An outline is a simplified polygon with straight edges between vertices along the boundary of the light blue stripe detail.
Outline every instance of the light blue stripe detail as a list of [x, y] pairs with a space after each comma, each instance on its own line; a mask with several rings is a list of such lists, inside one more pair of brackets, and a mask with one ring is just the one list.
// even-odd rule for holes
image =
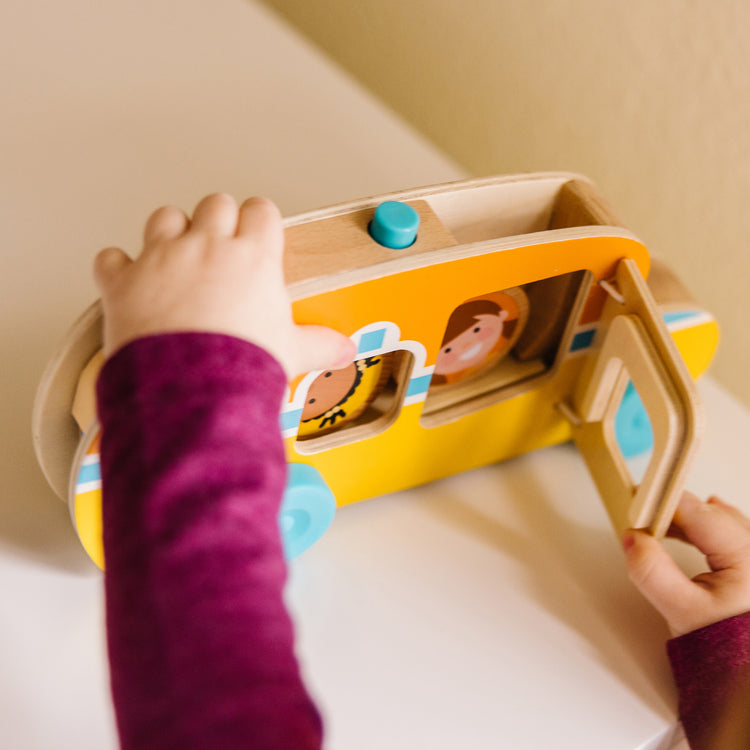
[[406, 398], [417, 396], [427, 392], [431, 379], [432, 375], [425, 375], [423, 376], [415, 377], [410, 380], [406, 395]]
[[[571, 353], [591, 346], [596, 328], [580, 332], [574, 335], [570, 349]], [[663, 314], [663, 319], [666, 325], [683, 321], [692, 318], [696, 318], [700, 315], [694, 311], [677, 311]]]
[[77, 483], [80, 484], [101, 480], [100, 464], [98, 462], [82, 466], [78, 476]]
[[681, 312], [677, 312], [667, 313], [663, 315], [664, 320], [666, 324], [681, 321], [692, 317], [696, 317], [696, 313], [691, 311], [685, 311]]
[[358, 350], [358, 354], [360, 354], [376, 350], [382, 347], [386, 336], [386, 329], [384, 328], [365, 333], [361, 336]]
[[282, 413], [280, 416], [280, 427], [282, 432], [286, 432], [288, 430], [296, 428], [299, 424], [302, 413], [302, 409], [298, 409], [291, 411]]
[[578, 351], [582, 349], [590, 347], [596, 331], [596, 329], [592, 329], [577, 333], [573, 338], [571, 345], [570, 351]]

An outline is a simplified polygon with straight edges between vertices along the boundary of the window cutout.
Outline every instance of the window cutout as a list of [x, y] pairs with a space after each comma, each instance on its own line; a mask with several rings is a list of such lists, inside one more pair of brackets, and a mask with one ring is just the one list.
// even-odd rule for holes
[[301, 453], [313, 453], [372, 436], [386, 429], [398, 415], [408, 384], [414, 358], [410, 352], [399, 350], [380, 355], [359, 359], [342, 369], [324, 371], [310, 385], [305, 399], [295, 447]]
[[449, 318], [426, 399], [421, 421], [426, 428], [454, 420], [530, 389], [542, 376], [551, 375], [570, 348], [573, 331], [576, 325], [591, 282], [591, 273], [580, 271], [548, 278], [513, 288], [488, 293], [468, 300], [457, 307]]
[[614, 422], [615, 437], [621, 453], [626, 462], [634, 484], [640, 484], [649, 466], [653, 451], [654, 437], [650, 419], [647, 411], [632, 381], [629, 381], [617, 411]]

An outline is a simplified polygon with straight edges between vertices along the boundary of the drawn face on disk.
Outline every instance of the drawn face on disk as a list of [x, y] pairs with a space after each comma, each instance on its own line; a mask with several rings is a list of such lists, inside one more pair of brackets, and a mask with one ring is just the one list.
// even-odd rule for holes
[[484, 312], [476, 313], [471, 316], [468, 327], [443, 344], [438, 355], [434, 372], [439, 375], [446, 375], [481, 366], [493, 351], [503, 332], [504, 322], [509, 314], [495, 305], [497, 313]]
[[352, 363], [342, 369], [325, 371], [314, 380], [309, 389], [301, 417], [303, 421], [316, 418], [324, 414], [330, 409], [342, 402], [356, 383], [358, 371], [356, 363]]

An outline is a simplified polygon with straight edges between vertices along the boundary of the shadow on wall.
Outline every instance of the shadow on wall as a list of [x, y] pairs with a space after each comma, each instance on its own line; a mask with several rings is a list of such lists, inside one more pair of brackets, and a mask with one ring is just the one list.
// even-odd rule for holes
[[[750, 274], [750, 256], [746, 252], [750, 218], [746, 205], [750, 189], [750, 130], [745, 126], [750, 116], [750, 58], [746, 53], [745, 30], [750, 23], [750, 4], [686, 4], [673, 0], [656, 5], [645, 0], [625, 4], [608, 2], [500, 3], [488, 0], [461, 5], [448, 0], [349, 2], [345, 0], [264, 0], [461, 165], [475, 175], [540, 170], [568, 170], [587, 174], [654, 254], [661, 254], [723, 326], [723, 343], [711, 372], [750, 405], [750, 351], [744, 334], [750, 309], [745, 280]], [[722, 262], [706, 265], [707, 250]]]
[[44, 332], [44, 327], [37, 320], [15, 321], [12, 332], [6, 328], [0, 345], [7, 362], [13, 362], [13, 367], [4, 368], [2, 376], [2, 390], [4, 402], [4, 426], [0, 447], [0, 471], [3, 478], [3, 488], [0, 494], [0, 546], [22, 557], [44, 565], [83, 574], [91, 574], [95, 569], [79, 543], [69, 517], [67, 505], [58, 498], [46, 482], [36, 461], [31, 436], [31, 413], [35, 391], [45, 365], [52, 354], [54, 346]]

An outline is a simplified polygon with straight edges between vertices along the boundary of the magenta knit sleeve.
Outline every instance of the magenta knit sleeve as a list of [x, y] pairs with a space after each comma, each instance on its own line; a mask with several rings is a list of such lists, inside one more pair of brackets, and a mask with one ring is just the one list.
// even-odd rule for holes
[[736, 689], [750, 689], [750, 612], [718, 622], [671, 640], [666, 644], [679, 695], [679, 713], [690, 745], [694, 750], [713, 749], [710, 737], [720, 724]]
[[239, 339], [218, 334], [182, 333], [147, 337], [127, 345], [105, 364], [96, 388], [102, 432], [101, 450], [107, 634], [113, 698], [122, 750], [208, 749], [299, 750], [321, 747], [320, 716], [304, 688], [295, 654], [293, 627], [281, 596], [286, 576], [277, 518], [287, 469], [277, 418], [285, 384], [282, 368], [264, 350]]

